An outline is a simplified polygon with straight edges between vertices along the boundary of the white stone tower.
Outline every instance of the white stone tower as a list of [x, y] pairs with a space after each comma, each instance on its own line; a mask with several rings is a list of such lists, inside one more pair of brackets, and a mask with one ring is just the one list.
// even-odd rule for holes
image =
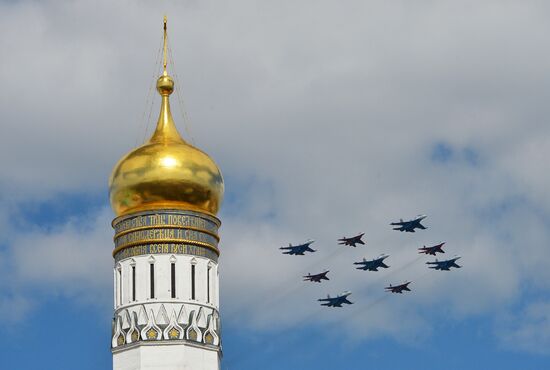
[[110, 202], [116, 216], [112, 224], [115, 231], [114, 242], [114, 312], [112, 338], [113, 370], [212, 370], [220, 368], [221, 352], [219, 306], [218, 243], [218, 230], [220, 223], [216, 216], [223, 197], [224, 187], [220, 170], [208, 155], [184, 141], [177, 131], [170, 112], [169, 97], [175, 85], [166, 70], [167, 34], [164, 18], [164, 71], [157, 83], [157, 89], [162, 98], [161, 109], [156, 129], [149, 141], [123, 157], [115, 167], [110, 179]]

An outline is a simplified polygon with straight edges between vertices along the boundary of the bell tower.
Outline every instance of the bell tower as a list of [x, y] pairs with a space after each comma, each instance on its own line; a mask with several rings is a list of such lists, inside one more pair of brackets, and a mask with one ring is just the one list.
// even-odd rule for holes
[[162, 98], [159, 116], [155, 131], [146, 143], [127, 154], [116, 165], [109, 180], [110, 202], [116, 216], [112, 223], [114, 230], [114, 313], [111, 343], [114, 370], [205, 370], [220, 369], [221, 350], [219, 306], [218, 246], [220, 221], [216, 216], [223, 198], [224, 186], [220, 170], [208, 155], [185, 141], [178, 132], [170, 111], [169, 97], [174, 89], [174, 82], [167, 72], [167, 21], [164, 17], [163, 73], [157, 80], [157, 90]]

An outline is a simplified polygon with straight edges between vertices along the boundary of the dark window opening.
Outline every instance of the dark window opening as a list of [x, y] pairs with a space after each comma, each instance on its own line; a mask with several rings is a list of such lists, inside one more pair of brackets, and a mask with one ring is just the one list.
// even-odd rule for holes
[[191, 268], [191, 299], [195, 300], [195, 265], [192, 265]]
[[212, 268], [208, 267], [207, 272], [207, 302], [210, 303], [210, 277], [211, 269]]
[[136, 301], [136, 270], [135, 266], [132, 266], [132, 301]]
[[155, 290], [154, 273], [154, 264], [150, 264], [150, 298], [155, 298]]
[[118, 283], [117, 281], [118, 295], [117, 293], [118, 301], [118, 305], [122, 305], [122, 272], [120, 268], [119, 268], [117, 272], [117, 277]]
[[171, 298], [176, 298], [176, 276], [175, 263], [171, 263]]

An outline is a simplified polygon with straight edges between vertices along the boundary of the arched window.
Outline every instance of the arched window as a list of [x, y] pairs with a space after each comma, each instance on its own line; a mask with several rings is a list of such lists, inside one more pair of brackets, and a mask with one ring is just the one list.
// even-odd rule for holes
[[149, 277], [150, 283], [150, 295], [149, 295], [151, 299], [155, 298], [155, 260], [153, 256], [152, 255], [149, 259], [149, 271], [150, 279]]
[[176, 298], [176, 260], [175, 256], [171, 256], [170, 260], [171, 266], [171, 298]]
[[119, 264], [117, 264], [116, 269], [116, 284], [117, 290], [116, 301], [116, 305], [119, 306], [122, 304], [122, 266]]
[[212, 264], [209, 262], [207, 266], [207, 303], [210, 303], [210, 296], [211, 276]]
[[194, 300], [196, 299], [195, 288], [195, 286], [196, 266], [197, 261], [193, 258], [191, 261], [191, 299]]
[[132, 259], [130, 263], [131, 267], [131, 275], [132, 295], [132, 302], [135, 302], [136, 300], [136, 263], [134, 259]]

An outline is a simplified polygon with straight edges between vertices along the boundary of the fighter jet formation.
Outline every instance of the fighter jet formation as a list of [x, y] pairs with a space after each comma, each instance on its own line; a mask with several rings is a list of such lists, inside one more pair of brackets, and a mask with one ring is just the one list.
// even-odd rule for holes
[[[353, 262], [357, 270], [371, 271], [376, 273], [380, 269], [387, 269], [391, 267], [384, 262], [390, 255], [382, 253], [379, 257], [368, 260], [364, 257], [362, 261], [357, 262]], [[410, 220], [389, 223], [394, 226], [393, 230], [413, 233], [417, 230], [426, 230], [427, 228], [420, 222], [428, 217], [425, 215], [420, 215]], [[343, 307], [342, 304], [353, 304], [347, 298], [352, 294], [349, 290], [339, 295], [331, 298], [329, 294], [326, 298], [318, 299], [322, 306], [331, 307]], [[292, 255], [305, 255], [305, 252], [317, 252], [309, 246], [315, 241], [312, 238], [303, 243], [280, 248], [283, 254]], [[454, 258], [443, 261], [436, 260], [425, 262], [430, 269], [445, 271], [450, 271], [451, 268], [462, 268], [456, 262], [461, 256], [455, 256]], [[349, 237], [343, 237], [337, 240], [338, 245], [343, 245], [355, 247], [367, 244], [363, 240], [364, 232], [355, 236]], [[418, 253], [427, 255], [436, 256], [437, 253], [446, 253], [442, 248], [447, 242], [443, 242], [429, 247], [425, 245], [418, 249]], [[327, 275], [329, 271], [328, 269], [324, 271], [316, 274], [309, 273], [303, 276], [304, 281], [320, 283], [324, 280], [330, 280]], [[411, 292], [409, 286], [412, 281], [407, 281], [399, 285], [390, 285], [383, 288], [387, 292], [401, 294], [404, 292]]]

